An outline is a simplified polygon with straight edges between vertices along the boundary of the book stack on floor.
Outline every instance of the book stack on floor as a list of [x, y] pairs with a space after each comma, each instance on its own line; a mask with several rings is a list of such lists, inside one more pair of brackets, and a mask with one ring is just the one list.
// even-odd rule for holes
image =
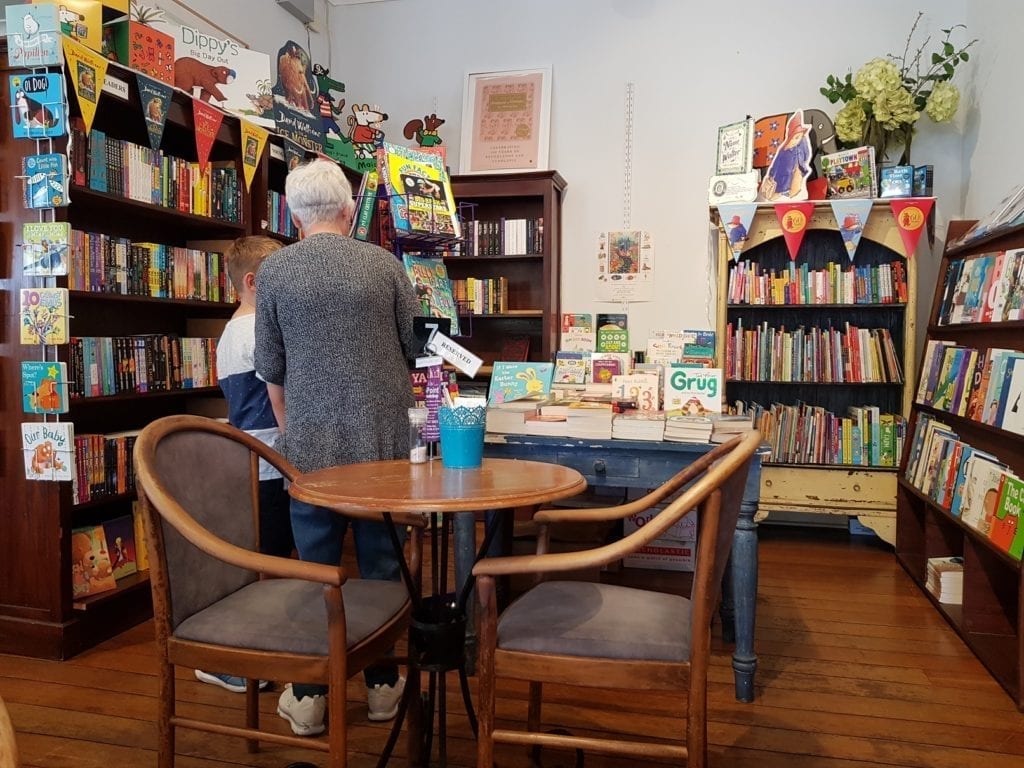
[[615, 439], [663, 441], [665, 431], [665, 415], [663, 411], [651, 411], [629, 410], [623, 413], [615, 415], [612, 424], [612, 436]]
[[941, 603], [960, 605], [963, 601], [963, 557], [952, 556], [954, 557], [939, 557], [929, 558], [927, 562], [927, 573], [926, 588]]
[[666, 418], [664, 436], [664, 441], [705, 443], [709, 442], [713, 429], [712, 420], [708, 417], [702, 416], [668, 415]]

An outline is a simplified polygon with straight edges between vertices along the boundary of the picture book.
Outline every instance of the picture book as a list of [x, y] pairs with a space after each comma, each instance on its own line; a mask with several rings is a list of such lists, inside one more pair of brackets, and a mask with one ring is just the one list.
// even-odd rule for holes
[[593, 316], [589, 313], [562, 313], [562, 334], [569, 333], [571, 329], [577, 329], [585, 331], [593, 331]]
[[1003, 477], [1007, 472], [1006, 468], [1000, 464], [992, 462], [974, 453], [966, 479], [961, 506], [961, 519], [965, 524], [987, 536], [990, 529], [991, 520], [995, 512], [999, 491], [999, 487]]
[[71, 543], [72, 577], [73, 583], [72, 594], [73, 598], [80, 598], [116, 589], [116, 584], [104, 530], [102, 525], [72, 529]]
[[623, 330], [627, 330], [628, 326], [628, 319], [626, 313], [598, 313], [596, 328], [598, 330], [604, 329], [611, 330], [615, 328]]
[[854, 149], [821, 155], [822, 175], [826, 178], [829, 198], [870, 198], [875, 196], [876, 178], [874, 147], [860, 147]]
[[453, 336], [459, 335], [459, 320], [450, 282], [444, 262], [441, 260], [403, 254], [403, 262], [421, 306], [421, 310], [424, 316], [448, 318], [451, 322], [451, 332]]
[[666, 413], [680, 412], [686, 415], [701, 416], [722, 412], [723, 372], [721, 368], [685, 368], [674, 366], [667, 368], [664, 383], [663, 406]]
[[558, 384], [573, 384], [582, 385], [586, 383], [588, 367], [586, 354], [581, 351], [558, 351], [555, 355], [555, 365], [553, 383]]
[[683, 356], [692, 357], [714, 358], [716, 345], [716, 332], [712, 330], [682, 330], [683, 352]]
[[989, 530], [989, 538], [996, 547], [1008, 553], [1016, 559], [1020, 561], [1024, 542], [1024, 532], [1021, 528], [1020, 521], [1021, 512], [1024, 507], [1024, 483], [1018, 478], [1005, 474], [1002, 479], [997, 502]]
[[68, 290], [61, 288], [20, 288], [21, 328], [20, 340], [22, 344], [66, 344], [68, 337]]
[[934, 174], [932, 165], [915, 166], [913, 173], [913, 179], [912, 194], [916, 197], [930, 197], [933, 193], [933, 180]]
[[1007, 214], [1024, 195], [1024, 184], [1012, 189], [1009, 194], [1000, 201], [990, 212], [980, 219], [959, 238], [946, 246], [967, 244], [984, 236], [1003, 225], [1006, 220]]
[[60, 42], [60, 30], [56, 3], [34, 5], [18, 4], [8, 4], [5, 9], [6, 31], [9, 63], [12, 68], [29, 68], [60, 65], [62, 61], [62, 48]]
[[645, 362], [666, 365], [670, 365], [681, 361], [683, 353], [683, 341], [678, 338], [649, 338], [645, 358]]
[[369, 239], [370, 228], [375, 207], [379, 182], [379, 177], [376, 171], [372, 170], [366, 172], [363, 176], [358, 194], [356, 198], [357, 213], [353, 221], [350, 236], [356, 239], [365, 241]]
[[10, 102], [13, 106], [12, 123], [12, 134], [14, 138], [40, 139], [65, 135], [67, 131], [64, 91], [64, 80], [61, 74], [44, 73], [40, 74], [21, 74], [9, 76]]
[[596, 351], [601, 352], [618, 352], [625, 353], [629, 352], [629, 340], [628, 331], [615, 326], [606, 326], [598, 329], [596, 333]]
[[389, 196], [393, 222], [398, 236], [437, 235], [449, 236], [456, 239], [462, 236], [448, 174], [439, 158], [405, 147], [385, 142], [379, 156], [382, 167], [377, 170], [383, 179]]
[[22, 225], [23, 274], [27, 276], [55, 276], [68, 274], [69, 250], [71, 227], [69, 222], [27, 222]]
[[596, 333], [591, 330], [587, 330], [576, 327], [571, 327], [567, 331], [563, 331], [560, 345], [563, 350], [577, 352], [594, 352], [596, 345]]
[[69, 422], [34, 422], [21, 424], [23, 458], [24, 456], [25, 475], [28, 480], [51, 481], [72, 481], [75, 477], [74, 448], [74, 433], [73, 424]]
[[[102, 52], [102, 0], [60, 0], [58, 11], [58, 27], [61, 34], [73, 39], [97, 52]], [[50, 4], [53, 0], [32, 0], [37, 4]]]
[[52, 414], [64, 413], [68, 411], [68, 384], [66, 362], [21, 361], [21, 375], [23, 395], [23, 409], [25, 413]]
[[138, 568], [133, 517], [132, 515], [125, 515], [120, 517], [104, 522], [103, 527], [114, 578], [119, 579], [137, 572]]
[[1000, 396], [999, 416], [998, 425], [1003, 429], [1024, 436], [1024, 403], [1021, 398], [1024, 394], [1024, 360], [1017, 358], [1009, 360], [1004, 378], [1003, 390]]
[[719, 175], [747, 173], [751, 170], [753, 161], [754, 123], [753, 117], [747, 119], [719, 127], [718, 134], [718, 142], [715, 173]]
[[611, 352], [593, 352], [590, 356], [591, 382], [610, 386], [613, 376], [629, 374], [630, 357], [627, 353]]
[[66, 156], [58, 153], [25, 156], [22, 160], [22, 170], [24, 189], [24, 206], [31, 209], [59, 207], [68, 205], [68, 166]]
[[880, 190], [879, 197], [883, 198], [902, 197], [910, 197], [913, 193], [913, 178], [914, 170], [913, 166], [883, 166], [879, 172], [880, 184]]
[[651, 375], [634, 373], [629, 375], [613, 376], [611, 381], [612, 387], [612, 396], [624, 400], [635, 401], [637, 411], [659, 411], [660, 398], [658, 377]]
[[488, 405], [498, 405], [532, 396], [543, 395], [550, 393], [554, 369], [554, 365], [550, 363], [496, 361], [493, 366], [488, 397]]

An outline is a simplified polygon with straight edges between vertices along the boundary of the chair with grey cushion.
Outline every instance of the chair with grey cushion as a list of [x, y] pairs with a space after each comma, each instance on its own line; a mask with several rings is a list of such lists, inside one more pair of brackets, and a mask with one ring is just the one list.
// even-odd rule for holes
[[[151, 423], [139, 435], [133, 453], [147, 539], [160, 671], [158, 723], [160, 768], [174, 768], [176, 727], [246, 738], [251, 752], [263, 741], [327, 751], [331, 768], [346, 766], [346, 680], [385, 655], [407, 631], [411, 605], [408, 591], [402, 583], [349, 579], [344, 568], [260, 554], [257, 550], [258, 459], [274, 464], [289, 481], [297, 475], [295, 468], [263, 443], [226, 424], [195, 416], [170, 416]], [[328, 685], [328, 739], [303, 738], [260, 730], [256, 681], [263, 679]], [[175, 666], [213, 670], [247, 679], [245, 725], [232, 726], [209, 723], [175, 714]], [[414, 527], [409, 548], [411, 574], [420, 574], [421, 531]]]
[[[537, 554], [482, 559], [474, 567], [480, 604], [478, 768], [492, 768], [495, 743], [556, 747], [614, 755], [634, 755], [642, 761], [657, 757], [695, 768], [707, 766], [707, 672], [710, 653], [711, 623], [739, 512], [750, 461], [761, 440], [758, 432], [752, 431], [714, 449], [643, 498], [621, 506], [596, 509], [541, 510], [534, 518], [540, 526]], [[541, 697], [544, 683], [613, 689], [676, 691], [685, 703], [686, 723], [682, 743], [618, 737], [589, 737], [541, 730]], [[554, 579], [556, 574], [613, 563], [657, 538], [693, 509], [699, 512], [696, 568], [690, 598], [606, 584]], [[548, 554], [546, 530], [551, 524], [573, 520], [607, 520], [625, 517], [672, 498], [646, 525], [618, 541], [583, 551]], [[495, 728], [496, 680], [499, 676], [530, 681], [526, 731]], [[495, 579], [514, 574], [534, 574], [544, 578], [498, 615], [495, 596]]]

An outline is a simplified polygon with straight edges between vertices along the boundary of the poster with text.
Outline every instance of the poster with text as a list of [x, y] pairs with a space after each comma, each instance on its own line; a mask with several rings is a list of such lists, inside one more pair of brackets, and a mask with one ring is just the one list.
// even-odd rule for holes
[[551, 68], [468, 74], [464, 94], [460, 169], [462, 173], [546, 170], [548, 165], [551, 77]]
[[605, 231], [599, 235], [598, 243], [596, 283], [596, 300], [601, 301], [628, 302], [654, 300], [654, 250], [650, 233], [642, 230]]

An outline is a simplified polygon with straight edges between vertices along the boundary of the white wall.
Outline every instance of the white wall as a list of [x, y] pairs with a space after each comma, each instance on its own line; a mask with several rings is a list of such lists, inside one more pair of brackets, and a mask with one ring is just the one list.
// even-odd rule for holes
[[1020, 42], [1024, 30], [1024, 5], [1014, 0], [987, 1], [973, 0], [968, 7], [967, 23], [973, 36], [981, 38], [974, 55], [973, 79], [965, 95], [964, 109], [967, 122], [964, 141], [965, 193], [964, 214], [966, 218], [980, 218], [990, 211], [1010, 190], [1024, 182], [1024, 162], [1019, 149], [1024, 118], [1024, 100], [1020, 96], [1020, 76], [1024, 68], [1024, 48]]

